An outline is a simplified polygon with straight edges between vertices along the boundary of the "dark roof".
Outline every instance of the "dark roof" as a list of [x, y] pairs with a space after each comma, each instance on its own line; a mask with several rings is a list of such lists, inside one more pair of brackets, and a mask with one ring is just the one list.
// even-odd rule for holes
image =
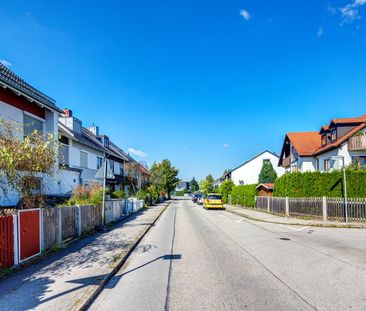
[[251, 158], [238, 166], [228, 172], [225, 176], [230, 173], [241, 167], [246, 164], [250, 162], [256, 158], [267, 152], [277, 157], [278, 158], [280, 157], [275, 153], [268, 150], [264, 150], [264, 151]]
[[74, 131], [67, 127], [63, 124], [59, 122], [59, 127], [61, 131], [65, 132], [69, 132], [72, 136], [73, 139], [80, 143], [100, 151], [105, 152], [106, 150], [100, 145], [99, 145], [88, 136], [85, 131], [85, 128], [82, 129], [82, 133], [81, 134]]
[[28, 96], [32, 99], [50, 108], [59, 112], [62, 112], [62, 110], [56, 106], [56, 101], [38, 90], [33, 87], [27, 83], [7, 67], [0, 63], [0, 82], [11, 88]]

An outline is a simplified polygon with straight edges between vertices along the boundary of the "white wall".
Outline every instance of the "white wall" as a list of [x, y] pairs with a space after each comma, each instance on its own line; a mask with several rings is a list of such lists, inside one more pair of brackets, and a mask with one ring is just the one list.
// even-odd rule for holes
[[15, 121], [22, 124], [23, 122], [23, 111], [19, 109], [0, 101], [0, 118], [10, 120]]
[[245, 185], [250, 184], [254, 184], [258, 183], [259, 174], [263, 165], [263, 160], [269, 159], [279, 178], [285, 173], [285, 169], [281, 167], [278, 167], [279, 157], [274, 155], [270, 152], [266, 152], [255, 158], [249, 162], [234, 170], [231, 174], [231, 178], [235, 185], [239, 185], [243, 184]]
[[80, 174], [79, 172], [62, 169], [59, 173], [58, 180], [58, 193], [66, 193], [72, 191], [73, 189], [79, 185], [79, 180]]
[[69, 145], [69, 149], [70, 155], [69, 164], [71, 167], [75, 167], [80, 168], [80, 151], [82, 151], [87, 152], [88, 156], [88, 169], [97, 170], [97, 158], [98, 156], [103, 158], [103, 152], [97, 150], [87, 146], [78, 143], [74, 141], [69, 140], [70, 144]]
[[300, 162], [302, 163], [299, 166], [300, 171], [303, 172], [312, 172], [316, 170], [316, 159], [312, 157], [302, 157]]

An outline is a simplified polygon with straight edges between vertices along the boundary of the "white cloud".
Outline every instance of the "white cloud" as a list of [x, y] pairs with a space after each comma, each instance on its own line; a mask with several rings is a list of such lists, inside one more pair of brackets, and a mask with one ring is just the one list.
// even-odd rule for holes
[[1, 61], [0, 59], [0, 63], [7, 67], [11, 67], [12, 65], [13, 64], [8, 61], [3, 59]]
[[244, 9], [241, 9], [239, 14], [247, 21], [249, 21], [252, 17], [248, 11]]
[[325, 32], [323, 27], [319, 27], [318, 31], [317, 32], [317, 37], [321, 37], [324, 36]]
[[342, 16], [342, 20], [341, 25], [347, 23], [352, 23], [353, 21], [361, 19], [361, 17], [359, 13], [359, 8], [364, 5], [366, 4], [366, 0], [354, 0], [350, 3], [345, 6], [340, 8], [339, 10]]
[[128, 147], [128, 151], [129, 153], [142, 158], [146, 157], [147, 155], [146, 153], [138, 149], [135, 149], [130, 147], [129, 149]]
[[223, 147], [225, 148], [229, 148], [231, 146], [228, 144], [224, 144]]

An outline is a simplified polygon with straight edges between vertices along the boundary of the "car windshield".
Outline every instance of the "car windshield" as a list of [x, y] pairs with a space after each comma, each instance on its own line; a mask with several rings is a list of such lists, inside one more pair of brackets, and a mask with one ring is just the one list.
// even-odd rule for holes
[[222, 199], [221, 195], [210, 195], [209, 194], [208, 199], [213, 200], [221, 200]]

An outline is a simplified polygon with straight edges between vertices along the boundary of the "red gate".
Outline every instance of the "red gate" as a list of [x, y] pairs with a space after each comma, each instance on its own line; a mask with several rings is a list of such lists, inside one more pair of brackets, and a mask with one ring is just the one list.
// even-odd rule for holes
[[28, 210], [22, 210], [18, 211], [18, 219], [19, 241], [19, 261], [23, 261], [37, 255], [41, 253], [41, 243], [40, 239], [41, 237], [40, 233], [41, 217], [41, 213], [40, 209], [32, 209]]
[[13, 216], [0, 216], [0, 267], [5, 268], [11, 268], [14, 264], [14, 231]]

